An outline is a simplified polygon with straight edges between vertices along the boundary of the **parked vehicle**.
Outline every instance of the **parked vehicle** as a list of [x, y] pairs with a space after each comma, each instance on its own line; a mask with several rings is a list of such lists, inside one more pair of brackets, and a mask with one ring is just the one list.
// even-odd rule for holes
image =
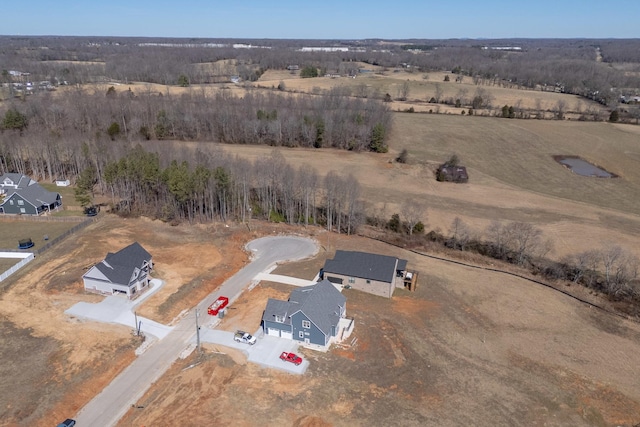
[[19, 243], [18, 248], [21, 249], [26, 249], [30, 248], [34, 246], [34, 243], [31, 238], [27, 238], [29, 239], [25, 239], [19, 240]]
[[97, 215], [98, 213], [98, 208], [95, 206], [84, 207], [84, 214], [89, 217], [92, 217]]
[[286, 362], [294, 363], [296, 365], [300, 365], [303, 361], [303, 359], [295, 354], [296, 353], [282, 352], [280, 356], [280, 359]]
[[256, 337], [253, 336], [246, 332], [239, 330], [235, 332], [234, 339], [234, 340], [238, 342], [253, 345], [257, 342]]
[[218, 313], [228, 305], [229, 301], [228, 297], [222, 296], [220, 296], [217, 300], [208, 307], [208, 314], [214, 316], [218, 315]]
[[76, 425], [76, 421], [72, 419], [67, 419], [61, 423], [56, 426], [58, 427], [72, 427]]

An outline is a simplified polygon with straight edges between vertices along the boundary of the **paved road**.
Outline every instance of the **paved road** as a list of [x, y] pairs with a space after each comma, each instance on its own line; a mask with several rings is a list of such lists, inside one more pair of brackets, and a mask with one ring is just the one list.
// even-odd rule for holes
[[[80, 411], [76, 417], [77, 427], [114, 426], [124, 415], [143, 395], [153, 383], [160, 378], [163, 374], [179, 356], [182, 351], [192, 342], [195, 335], [195, 311], [193, 310], [181, 320], [165, 338], [156, 343], [140, 356]], [[206, 307], [221, 295], [229, 296], [231, 303], [258, 274], [280, 261], [304, 259], [317, 253], [317, 247], [313, 241], [305, 238], [285, 236], [258, 238], [246, 246], [253, 253], [252, 262], [222, 284], [218, 291], [210, 295], [197, 305], [200, 313], [201, 325], [207, 320]]]

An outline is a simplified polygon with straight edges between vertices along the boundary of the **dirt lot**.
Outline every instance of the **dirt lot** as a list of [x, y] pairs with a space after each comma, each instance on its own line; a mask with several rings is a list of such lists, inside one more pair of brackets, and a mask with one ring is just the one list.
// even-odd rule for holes
[[[640, 421], [640, 383], [635, 371], [640, 361], [640, 326], [601, 313], [546, 288], [490, 272], [481, 272], [390, 248], [384, 244], [357, 237], [336, 237], [330, 251], [322, 251], [316, 259], [279, 267], [275, 272], [310, 277], [335, 248], [367, 250], [407, 257], [411, 266], [422, 272], [417, 292], [398, 291], [390, 300], [346, 289], [347, 313], [356, 319], [354, 347], [334, 348], [326, 354], [303, 350], [303, 356], [311, 360], [311, 366], [303, 377], [288, 375], [237, 361], [240, 356], [220, 346], [176, 363], [139, 403], [143, 408], [132, 409], [119, 425], [156, 425], [189, 420], [194, 425], [210, 423], [244, 426], [261, 425], [313, 426], [462, 425], [631, 425]], [[221, 324], [224, 329], [256, 329], [267, 297], [284, 298], [291, 289], [287, 285], [264, 283], [244, 294]]]
[[[244, 239], [251, 237], [244, 227], [239, 234], [232, 233], [233, 227], [169, 226], [158, 221], [121, 219], [107, 215], [36, 259], [4, 282], [0, 300], [0, 362], [0, 394], [3, 398], [0, 407], [0, 425], [50, 426], [53, 420], [63, 419], [74, 414], [134, 358], [134, 348], [140, 344], [127, 327], [86, 322], [66, 316], [63, 311], [78, 301], [99, 301], [102, 297], [83, 293], [81, 277], [87, 268], [104, 258], [107, 252], [117, 250], [136, 240], [153, 254], [157, 269], [154, 275], [167, 281], [167, 285], [143, 306], [141, 314], [159, 321], [168, 321], [212, 290], [247, 260], [242, 248]], [[190, 292], [176, 290], [183, 283]]]

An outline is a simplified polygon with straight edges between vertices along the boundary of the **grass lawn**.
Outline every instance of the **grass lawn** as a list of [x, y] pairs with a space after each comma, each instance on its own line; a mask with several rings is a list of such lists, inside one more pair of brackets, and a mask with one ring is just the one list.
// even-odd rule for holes
[[21, 259], [17, 258], [0, 258], [0, 273], [4, 272], [10, 268], [14, 265], [21, 261]]
[[79, 223], [82, 220], [79, 218], [78, 222], [72, 221], [67, 222], [41, 221], [35, 221], [4, 219], [0, 220], [0, 249], [17, 249], [19, 239], [31, 238], [36, 245], [30, 250], [36, 250], [43, 246], [46, 242], [43, 237], [48, 235], [49, 241], [61, 235]]

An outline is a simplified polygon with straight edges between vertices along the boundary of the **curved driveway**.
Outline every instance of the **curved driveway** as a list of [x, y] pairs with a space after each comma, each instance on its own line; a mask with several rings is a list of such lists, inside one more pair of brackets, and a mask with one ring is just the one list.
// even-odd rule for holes
[[[143, 395], [148, 389], [171, 365], [185, 348], [193, 341], [195, 333], [195, 309], [182, 319], [165, 338], [156, 343], [140, 356], [80, 411], [76, 417], [77, 427], [113, 426]], [[318, 249], [316, 244], [311, 239], [287, 236], [263, 237], [251, 242], [245, 247], [253, 253], [252, 261], [237, 273], [222, 284], [218, 290], [208, 296], [195, 307], [206, 316], [206, 310], [209, 304], [221, 295], [229, 296], [231, 302], [236, 299], [245, 288], [257, 275], [279, 262], [304, 259], [314, 255]]]

